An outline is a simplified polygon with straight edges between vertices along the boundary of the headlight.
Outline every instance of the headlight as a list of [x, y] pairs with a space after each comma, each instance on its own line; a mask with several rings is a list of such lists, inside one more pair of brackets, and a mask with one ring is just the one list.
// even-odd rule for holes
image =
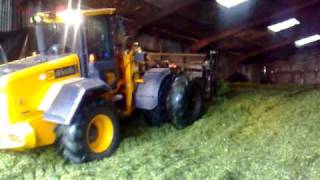
[[8, 111], [8, 97], [2, 92], [0, 92], [0, 122], [4, 122], [8, 123], [9, 122]]
[[35, 146], [36, 142], [35, 137], [35, 133], [33, 129], [28, 123], [25, 123], [21, 122], [23, 123], [19, 123], [12, 125], [4, 126], [0, 127], [0, 149], [15, 149], [24, 148], [32, 148]]

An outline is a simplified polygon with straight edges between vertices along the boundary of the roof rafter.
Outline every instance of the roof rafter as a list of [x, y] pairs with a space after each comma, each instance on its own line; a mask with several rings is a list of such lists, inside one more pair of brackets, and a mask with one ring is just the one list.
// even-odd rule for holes
[[187, 6], [199, 1], [200, 0], [181, 0], [179, 1], [175, 1], [169, 5], [167, 6], [169, 7], [163, 10], [159, 13], [154, 15], [140, 23], [139, 24], [139, 29], [140, 29], [153, 23], [154, 22], [155, 22], [174, 13], [180, 9], [181, 9]]
[[[197, 39], [193, 37], [186, 36], [182, 34], [178, 34], [165, 29], [154, 27], [150, 27], [151, 30], [159, 32], [167, 35], [176, 39], [183, 40], [187, 41], [193, 43], [191, 42], [195, 42], [199, 39]], [[138, 22], [132, 19], [123, 17], [125, 21], [129, 22], [131, 24], [135, 26], [131, 26], [130, 36], [136, 36], [139, 32], [140, 29], [134, 27], [137, 27]]]
[[285, 16], [287, 16], [295, 12], [300, 11], [304, 9], [314, 5], [320, 1], [318, 0], [314, 0], [299, 5], [295, 7], [288, 9], [272, 15], [266, 17], [262, 17], [250, 23], [239, 26], [236, 28], [230, 29], [217, 34], [214, 34], [201, 40], [197, 42], [192, 45], [192, 51], [196, 51], [212, 43], [214, 43], [218, 41], [233, 35], [242, 31], [259, 25], [267, 22], [271, 20], [281, 18]]
[[279, 42], [263, 48], [259, 50], [250, 52], [240, 57], [234, 61], [235, 64], [239, 64], [247, 60], [258, 56], [267, 53], [269, 53], [280, 48], [282, 48], [291, 45], [297, 40], [301, 38], [303, 38], [307, 35], [312, 35], [310, 34], [318, 33], [319, 27], [318, 25], [310, 27], [306, 28], [305, 28], [303, 32], [300, 32], [293, 36], [284, 40], [282, 39], [278, 40], [281, 42]]

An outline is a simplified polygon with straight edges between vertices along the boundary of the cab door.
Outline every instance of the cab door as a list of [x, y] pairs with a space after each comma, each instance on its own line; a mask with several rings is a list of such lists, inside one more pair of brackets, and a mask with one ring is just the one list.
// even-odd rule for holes
[[110, 22], [110, 17], [100, 16], [95, 16], [91, 17], [86, 17], [85, 25], [86, 27], [86, 36], [87, 48], [89, 57], [88, 70], [88, 74], [89, 78], [98, 78], [107, 82], [108, 82], [108, 74], [113, 74], [114, 76], [117, 74], [115, 64], [114, 52], [113, 47], [112, 34]]

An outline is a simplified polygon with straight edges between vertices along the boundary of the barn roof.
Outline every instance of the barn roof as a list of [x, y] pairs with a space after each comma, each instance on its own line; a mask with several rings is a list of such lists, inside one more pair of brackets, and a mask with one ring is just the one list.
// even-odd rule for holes
[[[297, 39], [319, 32], [318, 17], [320, 17], [320, 5], [319, 0], [311, 0], [307, 1], [303, 0], [248, 0], [240, 5], [232, 8], [226, 8], [220, 5], [214, 0], [82, 0], [83, 5], [94, 8], [117, 8], [118, 14], [122, 15], [128, 19], [132, 25], [130, 30], [135, 33], [142, 32], [146, 32], [169, 38], [175, 39], [185, 43], [194, 51], [204, 51], [210, 49], [216, 49], [221, 51], [233, 59], [237, 63], [245, 62], [259, 57], [263, 59], [265, 55], [270, 56], [271, 52], [275, 52], [283, 48], [290, 48]], [[301, 23], [300, 25], [278, 33], [273, 33], [268, 30], [267, 26], [290, 18], [297, 18]], [[53, 2], [56, 5], [65, 1], [61, 0]], [[47, 2], [52, 4], [52, 1], [47, 0]]]

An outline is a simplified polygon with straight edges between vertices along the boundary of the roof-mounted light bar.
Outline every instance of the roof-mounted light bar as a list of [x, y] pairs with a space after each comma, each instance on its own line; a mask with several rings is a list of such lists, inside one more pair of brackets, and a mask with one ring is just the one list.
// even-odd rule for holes
[[66, 24], [71, 24], [78, 25], [82, 23], [83, 21], [83, 17], [79, 10], [67, 10], [63, 11], [59, 12], [58, 11], [57, 16], [63, 20], [63, 22], [68, 23]]
[[86, 16], [103, 16], [114, 15], [116, 11], [116, 9], [112, 8], [103, 8], [99, 9], [91, 9], [83, 10], [73, 9], [69, 9], [57, 12], [53, 11], [45, 12], [40, 12], [33, 16], [30, 20], [31, 23], [38, 23], [42, 22], [47, 23], [65, 23], [77, 25], [81, 24], [83, 21], [83, 17]]

